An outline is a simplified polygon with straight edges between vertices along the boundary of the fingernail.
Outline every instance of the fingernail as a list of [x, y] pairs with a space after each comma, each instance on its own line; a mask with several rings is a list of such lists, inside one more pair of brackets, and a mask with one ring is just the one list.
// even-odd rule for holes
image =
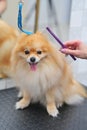
[[59, 51], [64, 52], [65, 52], [65, 49], [62, 49]]

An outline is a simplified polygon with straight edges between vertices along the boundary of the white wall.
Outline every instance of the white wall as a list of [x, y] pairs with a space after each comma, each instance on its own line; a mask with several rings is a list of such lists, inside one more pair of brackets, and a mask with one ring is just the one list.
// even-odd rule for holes
[[[70, 33], [69, 38], [71, 40], [77, 39], [82, 40], [86, 45], [87, 43], [87, 0], [72, 0], [72, 8], [71, 12], [70, 27], [70, 31], [69, 35]], [[79, 81], [87, 86], [87, 60], [78, 59], [75, 63], [74, 61], [74, 72], [75, 76]]]
[[17, 23], [17, 14], [18, 8], [17, 10], [18, 6], [17, 3], [18, 5], [18, 1], [16, 0], [7, 0], [8, 4], [7, 2], [7, 8], [5, 12], [2, 16], [3, 21], [4, 20], [13, 26], [16, 27]]

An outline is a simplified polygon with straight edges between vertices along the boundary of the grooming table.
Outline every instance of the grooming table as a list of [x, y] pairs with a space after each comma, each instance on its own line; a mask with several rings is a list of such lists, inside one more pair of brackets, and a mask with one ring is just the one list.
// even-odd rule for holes
[[4, 90], [0, 91], [0, 130], [87, 130], [87, 100], [84, 101], [81, 105], [75, 106], [69, 106], [65, 105], [61, 108], [59, 109], [60, 113], [58, 117], [56, 118], [52, 118], [54, 117], [49, 116], [45, 108], [39, 104], [33, 104], [31, 105], [27, 108], [23, 110], [15, 110], [15, 104], [18, 99], [17, 96], [17, 90], [14, 88], [6, 90]]

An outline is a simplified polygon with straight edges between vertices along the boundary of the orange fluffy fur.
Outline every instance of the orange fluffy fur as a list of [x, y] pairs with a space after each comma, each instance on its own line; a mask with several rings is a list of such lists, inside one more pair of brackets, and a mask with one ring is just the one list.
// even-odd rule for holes
[[51, 44], [41, 33], [37, 33], [29, 36], [25, 34], [20, 35], [19, 39], [18, 37], [19, 35], [18, 31], [8, 25], [4, 22], [0, 20], [0, 71], [1, 77], [9, 76], [14, 78], [17, 84], [17, 85], [21, 92], [23, 97], [20, 101], [16, 103], [16, 108], [18, 109], [22, 109], [26, 107], [31, 103], [29, 102], [38, 102], [38, 101], [45, 105], [47, 110], [49, 114], [50, 115], [54, 117], [57, 116], [58, 112], [58, 108], [64, 103], [71, 104], [76, 104], [81, 102], [87, 95], [85, 90], [80, 84], [75, 81], [73, 77], [69, 67], [70, 67], [66, 62], [64, 55], [59, 51], [58, 52], [58, 48]]
[[10, 64], [11, 66], [10, 61], [11, 53], [15, 45], [17, 38], [19, 35], [18, 31], [12, 27], [8, 25], [8, 24], [1, 20], [0, 21], [0, 78], [3, 78], [11, 76], [11, 74], [12, 74], [10, 70], [11, 67]]
[[16, 81], [18, 87], [22, 93], [22, 99], [16, 103], [16, 109], [23, 109], [29, 105], [31, 101], [32, 102], [38, 102], [38, 101], [46, 106], [47, 111], [51, 116], [56, 117], [59, 112], [58, 113], [58, 108], [64, 103], [71, 104], [69, 105], [80, 103], [87, 95], [85, 90], [80, 84], [75, 81], [72, 75], [71, 71], [69, 67], [70, 67], [66, 62], [64, 55], [59, 51], [58, 52], [58, 48], [53, 45], [40, 33], [35, 33], [37, 34], [30, 35], [22, 34], [17, 42], [17, 43], [13, 50], [11, 60], [12, 66], [13, 76]]

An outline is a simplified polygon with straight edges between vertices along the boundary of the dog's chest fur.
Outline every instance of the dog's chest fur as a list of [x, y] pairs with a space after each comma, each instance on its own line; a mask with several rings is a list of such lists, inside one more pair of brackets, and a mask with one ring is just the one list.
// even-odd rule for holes
[[21, 69], [23, 68], [18, 69], [18, 71], [16, 73], [16, 79], [18, 82], [19, 88], [26, 89], [28, 90], [31, 95], [33, 99], [41, 98], [46, 92], [47, 90], [48, 89], [55, 86], [55, 82], [56, 83], [58, 82], [58, 78], [60, 78], [60, 71], [56, 71], [54, 67], [50, 66], [46, 66], [46, 67], [39, 69], [38, 67], [36, 71], [30, 71], [29, 69], [29, 71], [26, 69]]

